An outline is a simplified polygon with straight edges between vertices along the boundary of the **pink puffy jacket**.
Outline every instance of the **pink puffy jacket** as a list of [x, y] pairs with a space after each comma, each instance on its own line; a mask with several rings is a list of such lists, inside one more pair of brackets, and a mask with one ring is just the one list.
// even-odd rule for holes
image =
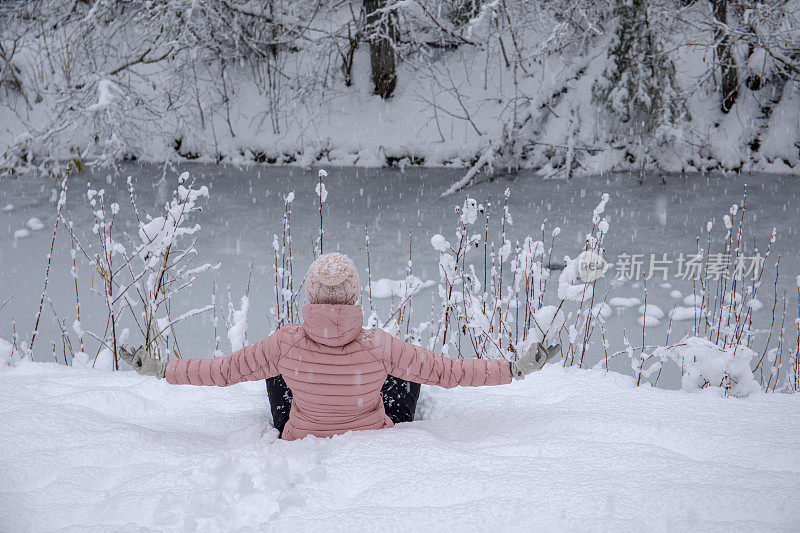
[[244, 381], [259, 380], [282, 375], [293, 395], [290, 416], [282, 435], [282, 439], [293, 440], [307, 436], [328, 437], [354, 430], [389, 428], [394, 424], [385, 414], [380, 390], [388, 374], [411, 381], [445, 387], [493, 385], [508, 383], [512, 380], [509, 363], [501, 360], [453, 359], [401, 341], [380, 329], [362, 330], [362, 310], [360, 306], [316, 304], [303, 307], [303, 325], [286, 325], [264, 340], [245, 347], [229, 356], [209, 359], [180, 359], [170, 361], [166, 373], [166, 380], [172, 384], [182, 384], [226, 386]]

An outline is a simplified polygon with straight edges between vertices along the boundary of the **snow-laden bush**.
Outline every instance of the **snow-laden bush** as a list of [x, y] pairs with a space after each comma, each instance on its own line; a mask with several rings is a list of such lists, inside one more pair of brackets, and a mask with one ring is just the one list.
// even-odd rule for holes
[[[470, 352], [482, 357], [513, 359], [536, 342], [563, 343], [564, 365], [583, 365], [588, 347], [600, 341], [608, 356], [597, 364], [608, 368], [608, 359], [621, 355], [627, 357], [638, 385], [657, 384], [665, 364], [680, 368], [683, 391], [717, 387], [732, 396], [747, 396], [761, 390], [775, 391], [777, 387], [792, 387], [796, 355], [789, 351], [789, 376], [781, 379], [781, 351], [786, 342], [780, 332], [777, 347], [766, 349], [761, 358], [754, 345], [758, 331], [752, 325], [752, 312], [758, 308], [757, 295], [763, 273], [760, 265], [753, 282], [736, 278], [743, 264], [736, 259], [742, 256], [746, 199], [732, 207], [723, 218], [724, 239], [720, 253], [734, 258], [715, 279], [709, 279], [705, 269], [697, 292], [682, 298], [691, 313], [669, 313], [669, 320], [692, 319], [689, 336], [677, 343], [669, 344], [670, 324], [665, 344], [635, 346], [624, 332], [625, 349], [609, 355], [604, 323], [613, 311], [596, 290], [596, 281], [587, 281], [577, 254], [564, 257], [564, 265], [553, 291], [546, 291], [552, 276], [551, 250], [560, 229], [553, 229], [549, 244], [529, 236], [512, 244], [505, 237], [505, 228], [514, 222], [504, 201], [494, 225], [501, 231], [493, 238], [488, 226], [493, 203], [467, 197], [456, 212], [454, 240], [438, 234], [431, 237], [431, 247], [439, 256], [438, 312], [425, 321], [400, 327], [397, 322], [382, 322], [373, 316], [370, 325], [381, 325], [394, 334], [455, 356]], [[611, 305], [639, 308], [643, 344], [648, 323], [667, 318], [666, 311], [648, 302], [646, 285], [643, 303], [640, 298], [611, 298]], [[586, 235], [584, 250], [599, 253], [610, 223], [602, 216], [609, 198], [604, 194], [592, 216], [592, 228]], [[698, 250], [709, 269], [712, 223], [707, 224], [708, 248]], [[769, 257], [776, 237], [773, 231], [761, 261]], [[758, 380], [753, 371], [768, 366], [767, 378]], [[406, 304], [404, 300], [392, 317], [398, 316]], [[555, 302], [546, 301], [554, 295]]]
[[[440, 234], [431, 238], [431, 245], [439, 255], [440, 282], [438, 289], [442, 312], [434, 318], [435, 329], [429, 333], [429, 345], [439, 347], [443, 353], [464, 353], [466, 347], [480, 357], [515, 359], [535, 342], [564, 344], [565, 364], [572, 364], [576, 357], [581, 366], [598, 314], [590, 312], [596, 305], [594, 294], [595, 281], [585, 282], [580, 279], [577, 257], [580, 252], [592, 252], [601, 255], [603, 239], [608, 230], [608, 222], [602, 215], [609, 198], [604, 194], [591, 219], [592, 224], [582, 250], [576, 250], [576, 258], [564, 257], [565, 267], [557, 279], [558, 305], [544, 305], [551, 274], [553, 244], [560, 231], [558, 227], [551, 229], [548, 243], [544, 242], [545, 226], [541, 225], [542, 239], [529, 235], [513, 243], [506, 238], [506, 229], [515, 222], [507, 205], [511, 192], [507, 189], [499, 209], [490, 202], [480, 202], [468, 196], [458, 210], [453, 244]], [[499, 240], [495, 241], [490, 232], [490, 218], [494, 208], [498, 211]]]
[[[108, 368], [118, 368], [117, 354], [121, 345], [131, 339], [131, 326], [135, 329], [149, 353], [164, 359], [181, 354], [175, 325], [191, 317], [210, 310], [211, 305], [179, 313], [172, 301], [182, 291], [189, 289], [200, 274], [217, 266], [211, 264], [193, 265], [197, 252], [195, 246], [200, 225], [188, 223], [193, 213], [199, 210], [198, 201], [209, 196], [207, 186], [195, 187], [188, 173], [182, 173], [170, 201], [166, 203], [161, 214], [153, 216], [138, 209], [132, 179], [128, 178], [130, 204], [137, 223], [137, 239], [125, 232], [118, 236], [113, 226], [121, 208], [116, 202], [107, 206], [105, 191], [89, 188], [86, 195], [94, 217], [92, 232], [95, 236], [94, 241], [81, 239], [73, 230], [71, 223], [62, 219], [75, 247], [89, 263], [102, 282], [102, 293], [106, 306], [105, 328], [102, 334], [83, 327], [80, 320], [80, 294], [76, 292], [76, 319], [72, 329], [80, 336], [81, 350], [74, 350], [66, 332], [62, 327], [65, 344], [72, 353], [72, 365]], [[100, 344], [94, 356], [88, 356], [83, 348], [83, 333], [95, 339]], [[77, 280], [77, 266], [74, 262], [72, 276]]]
[[616, 0], [612, 11], [616, 26], [612, 43], [609, 50], [606, 68], [593, 87], [593, 96], [597, 102], [617, 117], [618, 121], [614, 125], [628, 135], [651, 132], [663, 125], [675, 125], [685, 115], [685, 103], [681, 100], [675, 79], [675, 68], [670, 58], [664, 52], [660, 37], [648, 19], [648, 2], [640, 0]]
[[718, 387], [724, 390], [726, 394], [739, 397], [747, 396], [762, 390], [759, 384], [754, 377], [751, 367], [757, 355], [753, 350], [746, 346], [739, 345], [722, 348], [716, 344], [706, 339], [697, 337], [688, 337], [668, 352], [671, 358], [682, 367], [684, 372], [681, 379], [681, 383], [683, 391], [693, 391], [711, 387]]
[[[604, 214], [609, 197], [604, 194], [592, 214], [585, 242], [559, 264], [551, 256], [560, 229], [540, 226], [541, 238], [527, 235], [513, 242], [506, 237], [506, 229], [515, 222], [507, 205], [512, 191], [506, 190], [500, 205], [467, 197], [455, 211], [455, 230], [450, 238], [434, 234], [427, 252], [438, 256], [439, 278], [430, 315], [414, 310], [414, 298], [427, 283], [414, 275], [410, 233], [406, 279], [395, 281], [382, 278], [373, 283], [368, 228], [366, 232], [368, 327], [379, 327], [404, 340], [456, 357], [473, 356], [514, 360], [537, 342], [562, 345], [563, 365], [585, 367], [588, 349], [600, 342], [606, 357], [595, 366], [609, 368], [609, 360], [621, 355], [628, 358], [637, 383], [656, 385], [665, 363], [680, 368], [684, 390], [719, 387], [732, 396], [745, 396], [759, 390], [797, 390], [800, 319], [796, 319], [797, 341], [786, 326], [786, 313], [770, 327], [764, 348], [754, 346], [759, 332], [752, 324], [752, 312], [759, 308], [758, 291], [763, 273], [745, 283], [736, 278], [737, 261], [727, 264], [716, 281], [701, 276], [692, 295], [677, 295], [692, 313], [667, 313], [647, 301], [647, 284], [642, 298], [607, 298], [581, 264], [583, 254], [602, 256], [604, 240], [610, 226]], [[191, 288], [197, 276], [215, 265], [191, 266], [199, 225], [187, 221], [208, 193], [207, 187], [196, 187], [185, 173], [161, 214], [153, 216], [138, 211], [131, 179], [128, 183], [137, 236], [112, 231], [121, 206], [107, 203], [104, 190], [88, 189], [87, 196], [94, 216], [93, 239], [83, 242], [62, 216], [74, 244], [72, 273], [77, 283], [77, 252], [87, 260], [100, 280], [107, 313], [100, 319], [91, 316], [92, 329], [82, 327], [79, 295], [76, 301], [76, 314], [72, 329], [80, 342], [73, 345], [64, 322], [57, 317], [73, 366], [115, 368], [118, 346], [142, 338], [149, 351], [165, 359], [181, 353], [174, 324], [204, 311], [214, 310], [215, 355], [221, 355], [215, 292], [210, 305], [178, 314], [171, 302], [175, 294]], [[275, 301], [269, 312], [274, 328], [300, 320], [301, 290], [294, 281], [290, 217], [294, 193], [286, 195], [282, 236], [273, 236]], [[623, 330], [625, 349], [610, 353], [605, 327], [613, 307], [639, 308], [642, 345], [629, 341], [636, 337]], [[232, 351], [246, 345], [250, 281], [237, 308], [230, 295], [225, 323]], [[724, 238], [721, 252], [735, 256], [743, 249], [744, 204], [732, 206], [723, 219]], [[671, 321], [664, 344], [645, 345], [645, 331], [649, 321], [667, 318]], [[690, 334], [677, 344], [668, 342], [672, 322], [686, 317]], [[314, 253], [324, 253], [323, 194], [319, 194], [319, 234], [313, 244]], [[391, 298], [389, 316], [379, 316], [372, 298]], [[713, 254], [698, 241], [698, 255], [708, 262]], [[96, 351], [85, 348], [84, 334], [98, 343]], [[776, 238], [774, 230], [762, 259], [768, 258]], [[713, 223], [705, 226], [709, 248]], [[326, 191], [321, 170], [318, 191]], [[6, 348], [6, 362], [14, 354]]]

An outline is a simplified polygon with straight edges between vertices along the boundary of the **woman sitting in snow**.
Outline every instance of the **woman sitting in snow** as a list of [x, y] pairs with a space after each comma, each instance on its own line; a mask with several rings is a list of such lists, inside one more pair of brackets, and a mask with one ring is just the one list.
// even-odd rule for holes
[[[328, 437], [352, 430], [391, 428], [394, 424], [387, 414], [385, 404], [392, 405], [395, 398], [382, 397], [381, 390], [389, 376], [412, 382], [445, 387], [495, 385], [509, 383], [543, 367], [558, 352], [559, 346], [547, 348], [538, 343], [516, 362], [480, 359], [452, 359], [424, 348], [403, 342], [380, 329], [362, 329], [362, 308], [356, 304], [360, 294], [359, 278], [353, 262], [341, 253], [331, 253], [318, 257], [310, 267], [305, 282], [308, 304], [302, 309], [303, 323], [286, 325], [262, 341], [245, 347], [229, 356], [206, 359], [175, 359], [167, 363], [151, 358], [141, 346], [134, 354], [122, 348], [120, 355], [141, 374], [165, 378], [168, 383], [226, 386], [245, 381], [262, 380], [282, 376], [292, 396], [269, 395], [275, 412], [276, 402], [291, 401], [291, 408], [281, 436], [287, 441], [309, 436]], [[388, 387], [397, 392], [409, 392], [404, 386]]]

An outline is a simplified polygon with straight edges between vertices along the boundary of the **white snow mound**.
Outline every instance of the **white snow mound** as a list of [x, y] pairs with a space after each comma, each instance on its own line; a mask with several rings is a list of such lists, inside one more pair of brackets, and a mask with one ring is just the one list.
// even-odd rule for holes
[[45, 229], [45, 225], [43, 223], [38, 217], [33, 217], [28, 220], [26, 224], [28, 229], [32, 231], [40, 231]]
[[611, 306], [625, 308], [633, 307], [637, 306], [641, 304], [641, 300], [637, 298], [633, 297], [614, 297], [609, 300], [609, 303]]

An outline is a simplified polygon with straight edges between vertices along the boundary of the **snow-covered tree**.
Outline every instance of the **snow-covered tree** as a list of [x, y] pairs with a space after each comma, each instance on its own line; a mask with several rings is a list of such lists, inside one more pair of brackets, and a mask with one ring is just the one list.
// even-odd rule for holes
[[657, 34], [653, 30], [648, 20], [648, 2], [644, 0], [617, 0], [612, 12], [616, 23], [613, 40], [608, 50], [608, 63], [603, 73], [593, 86], [593, 95], [595, 102], [605, 107], [619, 122], [619, 127], [612, 129], [631, 140], [639, 140], [644, 136], [654, 133], [661, 127], [680, 123], [686, 116], [684, 103], [675, 79], [675, 66], [665, 52]]
[[364, 7], [366, 14], [367, 31], [369, 35], [370, 54], [372, 77], [375, 93], [386, 99], [391, 96], [395, 88], [397, 80], [396, 69], [396, 61], [394, 48], [397, 37], [397, 27], [396, 16], [388, 0], [364, 0]]

